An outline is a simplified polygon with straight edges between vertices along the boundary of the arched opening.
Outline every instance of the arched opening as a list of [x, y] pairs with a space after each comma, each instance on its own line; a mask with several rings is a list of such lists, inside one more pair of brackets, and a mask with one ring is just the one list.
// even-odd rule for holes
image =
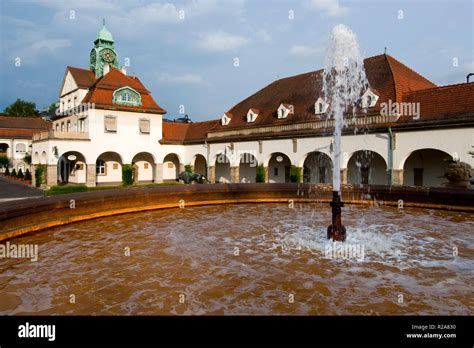
[[303, 167], [303, 182], [312, 183], [332, 183], [332, 174], [333, 170], [332, 165], [332, 160], [328, 155], [321, 152], [316, 151], [308, 154], [304, 162]]
[[413, 152], [410, 155], [406, 160], [403, 167], [403, 184], [406, 186], [424, 186], [428, 187], [433, 186], [438, 186], [447, 181], [443, 176], [445, 173], [449, 164], [448, 160], [452, 160], [452, 156], [443, 151], [434, 149], [421, 149]]
[[368, 150], [361, 150], [353, 153], [348, 163], [348, 183], [359, 185], [361, 184], [366, 185], [385, 185], [388, 183], [387, 166], [385, 161], [382, 156], [375, 152]]
[[40, 164], [47, 164], [47, 155], [45, 151], [44, 150], [41, 154], [40, 160]]
[[282, 153], [273, 153], [269, 161], [268, 168], [268, 181], [271, 183], [290, 183], [290, 176], [291, 162], [288, 156]]
[[173, 153], [171, 154], [166, 155], [163, 161], [163, 180], [166, 181], [174, 181], [178, 180], [180, 167], [180, 163], [179, 158], [176, 154]]
[[32, 157], [32, 163], [35, 164], [39, 164], [40, 161], [40, 157], [38, 152], [35, 152]]
[[153, 183], [155, 163], [153, 156], [150, 153], [142, 152], [135, 155], [132, 160], [132, 165], [134, 169], [134, 181], [137, 183]]
[[7, 156], [8, 148], [9, 150], [9, 145], [6, 143], [0, 143], [0, 156]]
[[199, 154], [195, 156], [194, 167], [194, 172], [197, 173], [198, 173], [207, 177], [207, 163], [205, 157], [202, 155]]
[[257, 159], [252, 154], [248, 153], [243, 153], [240, 158], [239, 171], [239, 182], [248, 183], [256, 183], [256, 172], [258, 164]]
[[230, 168], [230, 162], [227, 156], [223, 153], [220, 154], [216, 156], [215, 169], [215, 178], [216, 182], [223, 183], [230, 183], [231, 181]]
[[122, 165], [123, 163], [121, 157], [118, 153], [112, 152], [105, 152], [98, 157], [96, 161], [96, 181], [97, 185], [103, 186], [112, 185], [118, 185], [122, 184]]
[[69, 151], [60, 156], [57, 166], [58, 173], [57, 174], [58, 182], [64, 184], [72, 183], [79, 184], [86, 183], [86, 175], [87, 169], [85, 157], [81, 153], [74, 151]]

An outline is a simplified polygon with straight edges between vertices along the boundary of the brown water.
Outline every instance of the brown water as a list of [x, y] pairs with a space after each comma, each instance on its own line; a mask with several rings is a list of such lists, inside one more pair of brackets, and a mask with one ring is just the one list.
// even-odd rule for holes
[[[164, 314], [309, 314], [313, 315], [336, 314], [473, 314], [474, 254], [474, 226], [470, 214], [443, 211], [378, 207], [346, 206], [343, 210], [343, 220], [348, 230], [347, 246], [364, 247], [364, 253], [349, 255], [330, 255], [327, 248], [333, 245], [324, 238], [331, 213], [326, 205], [298, 205], [292, 209], [282, 204], [247, 204], [186, 208], [117, 216], [82, 222], [15, 239], [9, 242], [19, 244], [38, 244], [39, 255], [38, 262], [22, 259], [0, 259], [0, 314], [77, 314], [81, 315]], [[70, 303], [71, 294], [75, 294], [75, 303]]]

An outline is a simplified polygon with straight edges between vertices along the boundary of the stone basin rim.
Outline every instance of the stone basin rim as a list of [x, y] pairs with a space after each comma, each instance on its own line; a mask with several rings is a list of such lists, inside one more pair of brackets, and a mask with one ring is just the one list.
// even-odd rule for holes
[[[306, 184], [221, 184], [153, 186], [75, 193], [0, 203], [0, 242], [27, 234], [67, 224], [109, 216], [162, 209], [179, 208], [182, 200], [184, 207], [223, 204], [234, 204], [289, 203], [290, 199], [295, 203], [330, 203], [332, 196], [332, 189], [331, 185]], [[403, 207], [414, 207], [428, 209], [436, 209], [466, 212], [474, 212], [474, 190], [453, 188], [428, 188], [393, 186], [342, 186], [342, 198], [345, 204], [384, 205], [399, 207], [399, 200], [403, 200]], [[71, 209], [71, 202], [76, 206]]]

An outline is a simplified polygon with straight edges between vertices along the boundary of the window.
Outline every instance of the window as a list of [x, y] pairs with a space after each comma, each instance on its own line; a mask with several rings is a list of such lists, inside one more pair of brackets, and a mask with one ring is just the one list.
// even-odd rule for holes
[[274, 169], [274, 176], [278, 176], [278, 169], [276, 166]]
[[367, 108], [374, 107], [376, 104], [379, 97], [371, 90], [369, 88], [364, 94], [362, 97], [362, 106], [363, 108]]
[[79, 122], [79, 132], [84, 132], [85, 130], [85, 119], [80, 119]]
[[71, 132], [71, 122], [69, 121], [67, 121], [67, 132]]
[[320, 97], [316, 102], [315, 105], [315, 114], [322, 114], [326, 112], [328, 108], [329, 105]]
[[59, 123], [56, 123], [55, 129], [57, 133], [59, 130]]
[[104, 121], [104, 128], [106, 133], [116, 133], [117, 131], [117, 120], [115, 116], [105, 116]]
[[137, 91], [132, 88], [128, 86], [125, 86], [114, 91], [113, 94], [113, 103], [115, 104], [119, 104], [131, 106], [141, 106], [142, 104], [141, 99], [141, 95]]
[[259, 112], [259, 110], [255, 109], [250, 109], [247, 114], [247, 122], [249, 122], [250, 123], [255, 121], [258, 116]]
[[230, 123], [231, 119], [231, 117], [227, 116], [231, 114], [228, 113], [224, 113], [224, 114], [221, 119], [221, 125], [224, 126], [228, 125]]
[[99, 160], [96, 161], [96, 174], [99, 175], [105, 175], [105, 173], [106, 165], [104, 161], [99, 159]]
[[63, 121], [61, 124], [61, 132], [64, 132], [65, 128], [65, 125]]
[[149, 168], [149, 164], [148, 163], [144, 163], [144, 169], [148, 169]]
[[75, 108], [77, 105], [77, 96], [75, 96], [74, 99], [74, 104], [73, 104]]
[[148, 119], [140, 119], [139, 122], [139, 130], [141, 134], [149, 134], [150, 132], [150, 120]]
[[26, 153], [26, 145], [22, 143], [18, 143], [20, 144], [16, 144], [16, 153]]

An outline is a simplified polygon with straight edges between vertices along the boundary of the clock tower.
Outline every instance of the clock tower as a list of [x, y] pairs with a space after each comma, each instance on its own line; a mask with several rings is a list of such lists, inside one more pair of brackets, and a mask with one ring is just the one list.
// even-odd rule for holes
[[96, 40], [94, 42], [94, 47], [91, 51], [90, 56], [90, 68], [95, 74], [97, 79], [103, 76], [103, 69], [105, 64], [109, 64], [110, 67], [118, 68], [118, 56], [115, 50], [113, 37], [109, 30], [105, 27], [105, 20], [103, 20], [103, 25], [97, 36]]

